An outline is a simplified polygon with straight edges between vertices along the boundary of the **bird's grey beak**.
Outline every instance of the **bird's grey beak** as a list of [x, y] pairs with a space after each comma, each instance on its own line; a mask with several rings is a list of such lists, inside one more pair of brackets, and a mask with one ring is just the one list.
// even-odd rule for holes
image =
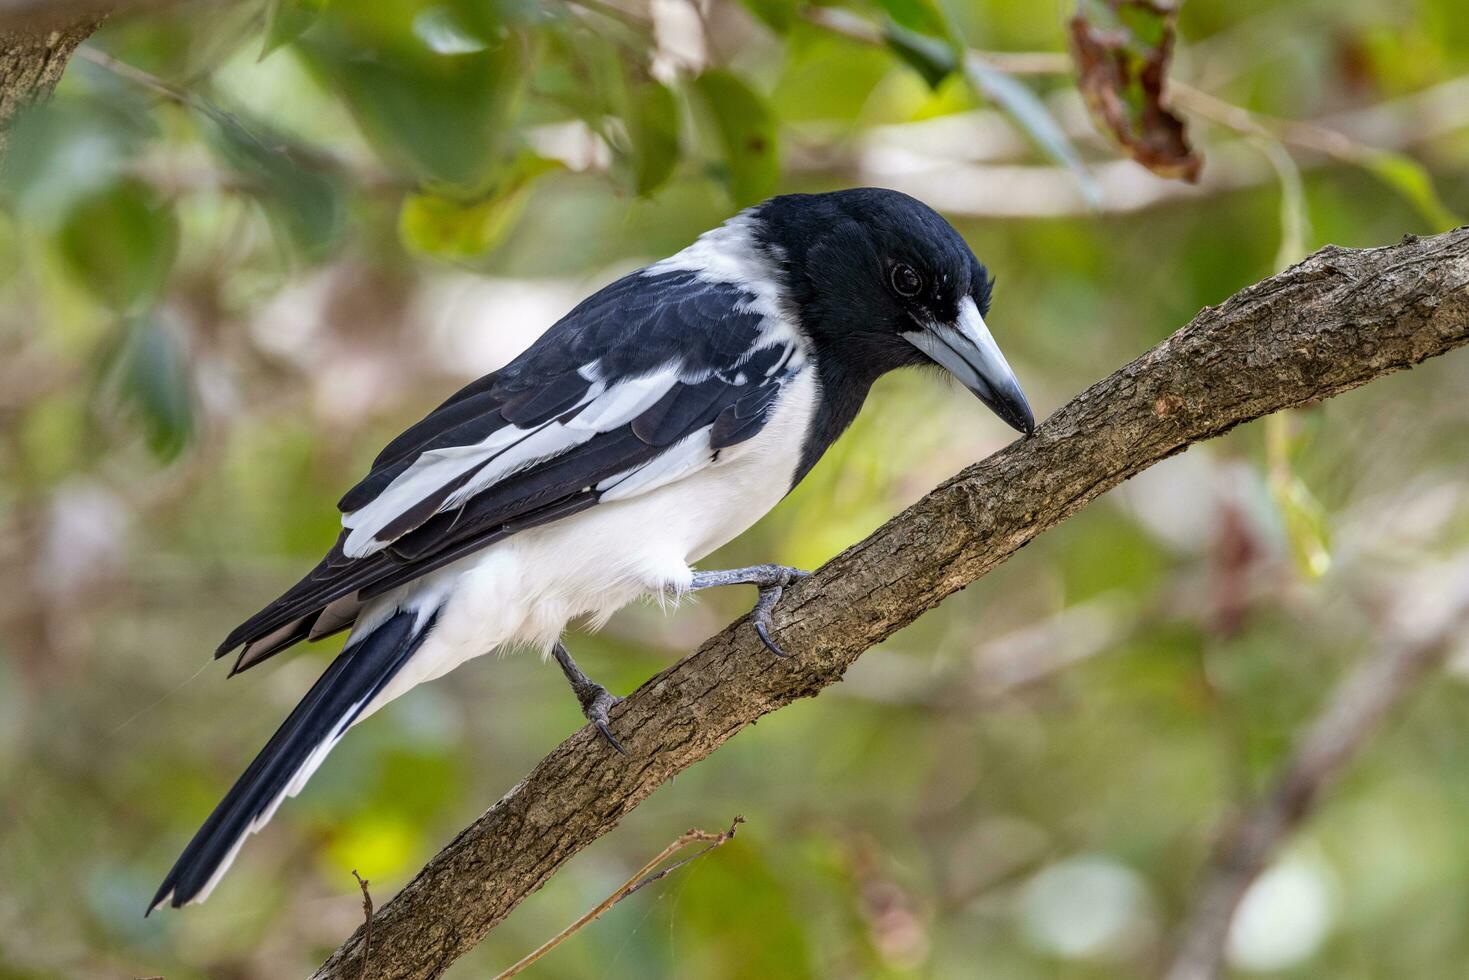
[[961, 299], [959, 316], [954, 323], [932, 323], [923, 329], [902, 333], [903, 337], [945, 368], [1009, 425], [1028, 435], [1034, 432], [1035, 422], [1031, 408], [1014, 374], [986, 326], [972, 297]]

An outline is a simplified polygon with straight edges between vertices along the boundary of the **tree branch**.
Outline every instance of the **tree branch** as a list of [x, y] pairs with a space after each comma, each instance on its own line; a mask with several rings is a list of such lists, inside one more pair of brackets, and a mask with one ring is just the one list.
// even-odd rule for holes
[[1450, 569], [1437, 568], [1405, 589], [1381, 654], [1361, 662], [1335, 689], [1323, 710], [1298, 741], [1271, 792], [1228, 822], [1219, 837], [1189, 918], [1182, 931], [1176, 956], [1166, 974], [1167, 980], [1213, 980], [1221, 975], [1232, 920], [1246, 893], [1288, 836], [1302, 823], [1387, 716], [1461, 640], [1469, 622], [1469, 562]]
[[[577, 731], [427, 864], [374, 918], [371, 977], [437, 977], [577, 852], [608, 831], [671, 776], [702, 760], [742, 728], [768, 713], [834, 684], [864, 651], [1000, 564], [1033, 538], [1145, 467], [1261, 415], [1316, 402], [1469, 343], [1469, 227], [1446, 234], [1363, 251], [1332, 247], [1202, 313], [1172, 337], [1084, 392], [1049, 418], [1035, 434], [970, 467], [787, 592], [774, 621], [790, 661], [773, 661], [743, 620], [707, 641], [697, 652], [651, 679], [613, 711], [613, 724], [631, 757], [615, 757], [590, 727]], [[316, 978], [353, 977], [360, 958], [361, 928], [319, 968]]]

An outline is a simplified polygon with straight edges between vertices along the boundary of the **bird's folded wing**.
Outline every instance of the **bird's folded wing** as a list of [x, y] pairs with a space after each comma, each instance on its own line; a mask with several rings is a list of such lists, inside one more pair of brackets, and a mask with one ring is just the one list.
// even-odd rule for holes
[[737, 284], [704, 281], [688, 271], [652, 275], [639, 272], [618, 281], [581, 304], [509, 366], [467, 386], [387, 445], [367, 476], [342, 497], [343, 532], [331, 551], [306, 578], [230, 634], [216, 655], [246, 645], [234, 670], [242, 670], [303, 639], [323, 636], [351, 625], [363, 602], [496, 541], [607, 501], [649, 492], [712, 464], [721, 452], [750, 438], [764, 426], [781, 390], [800, 370], [804, 360], [796, 334]]

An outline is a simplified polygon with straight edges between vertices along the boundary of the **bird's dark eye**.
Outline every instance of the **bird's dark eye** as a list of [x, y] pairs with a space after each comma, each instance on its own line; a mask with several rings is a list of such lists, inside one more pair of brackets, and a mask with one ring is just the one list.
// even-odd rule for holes
[[919, 294], [924, 286], [921, 276], [910, 266], [903, 264], [899, 264], [894, 266], [891, 272], [891, 285], [895, 292], [904, 297], [913, 297]]

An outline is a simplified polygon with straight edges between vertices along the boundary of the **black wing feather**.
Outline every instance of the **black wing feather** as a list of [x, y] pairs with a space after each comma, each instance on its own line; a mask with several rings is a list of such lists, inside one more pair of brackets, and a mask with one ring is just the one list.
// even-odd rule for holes
[[510, 393], [503, 400], [499, 411], [505, 420], [521, 428], [536, 426], [551, 421], [583, 400], [590, 389], [590, 383], [574, 371], [548, 381], [544, 386]]
[[703, 382], [691, 385], [677, 384], [661, 399], [636, 419], [631, 425], [632, 433], [648, 445], [656, 447], [668, 446], [696, 428], [701, 420], [706, 424], [712, 407], [728, 397], [729, 385], [720, 377], [712, 376]]

